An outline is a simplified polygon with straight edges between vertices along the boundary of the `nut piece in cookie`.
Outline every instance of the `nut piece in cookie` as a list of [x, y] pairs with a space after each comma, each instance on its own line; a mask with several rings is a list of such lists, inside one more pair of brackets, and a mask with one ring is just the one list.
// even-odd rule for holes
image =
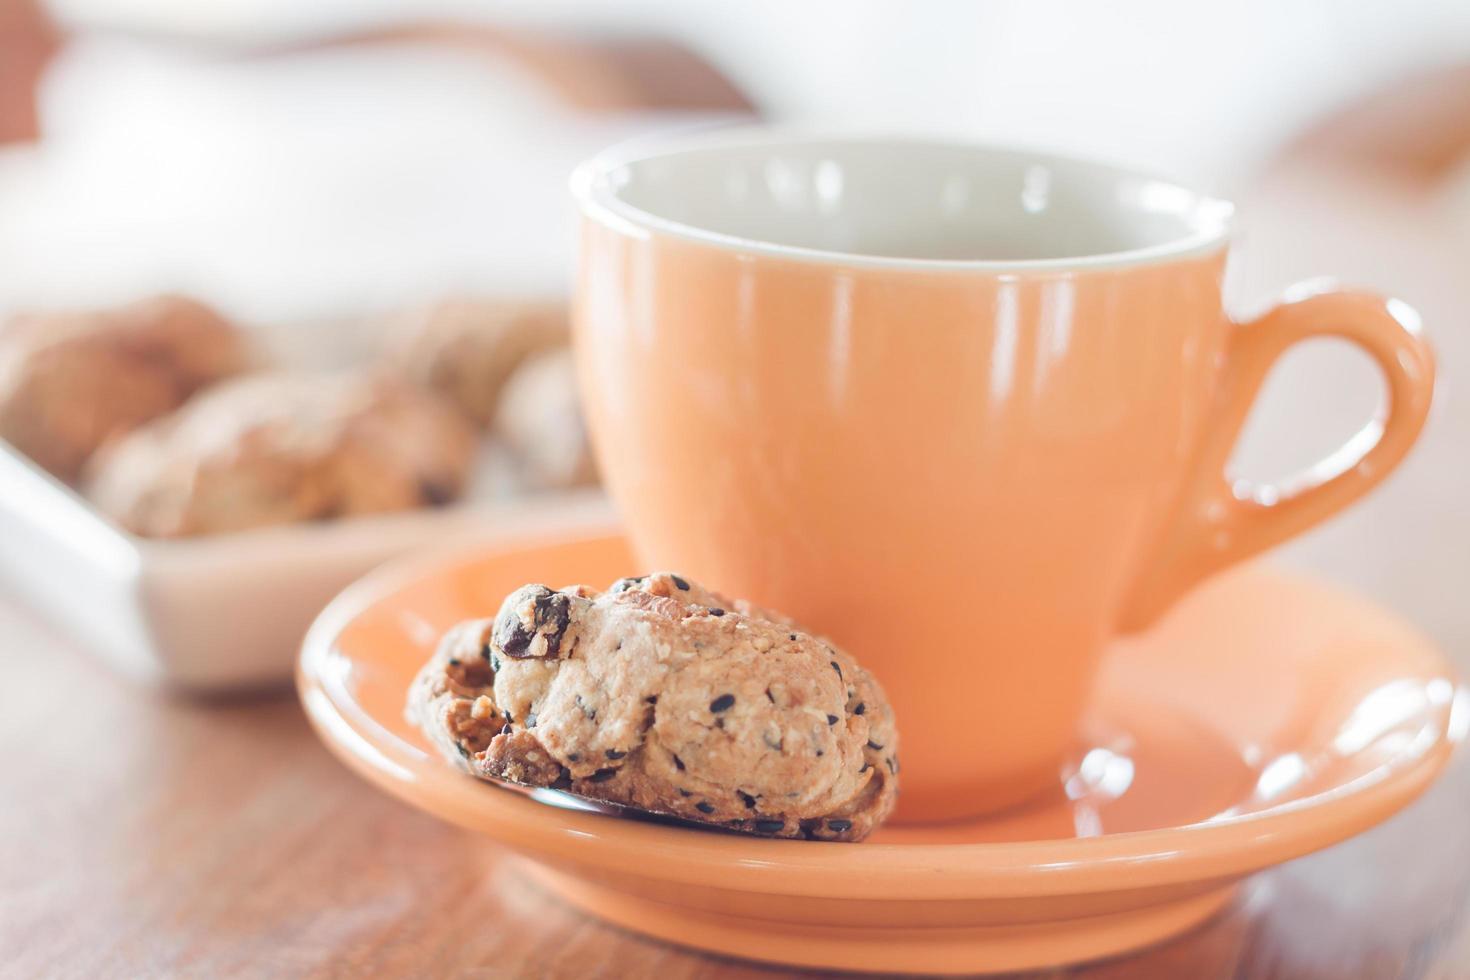
[[436, 396], [398, 379], [347, 373], [282, 373], [252, 375], [214, 387], [171, 415], [143, 427], [99, 453], [89, 469], [86, 492], [99, 508], [136, 533], [152, 536], [179, 536], [232, 531], [283, 523], [436, 506], [458, 498], [467, 481], [474, 451], [474, 433], [457, 413]]
[[570, 317], [564, 303], [548, 300], [496, 300], [463, 298], [444, 301], [410, 315], [392, 327], [385, 358], [391, 367], [414, 382], [433, 389], [453, 403], [471, 421], [482, 428], [491, 425], [508, 379], [530, 355], [568, 343]]
[[475, 754], [483, 752], [505, 724], [505, 718], [494, 707], [492, 686], [494, 677], [488, 654], [488, 637], [492, 620], [475, 620], [462, 623], [450, 630], [441, 641], [432, 663], [433, 668], [420, 671], [410, 692], [408, 714], [409, 720], [426, 733], [445, 757], [467, 772], [473, 772], [470, 763]]
[[174, 409], [201, 388], [246, 369], [252, 359], [242, 332], [206, 305], [179, 296], [160, 296], [109, 310], [20, 315], [10, 320], [0, 332], [0, 435], [60, 479], [74, 481], [90, 456], [106, 442]]
[[448, 759], [482, 778], [564, 790], [584, 797], [752, 834], [843, 841], [860, 840], [883, 822], [895, 803], [898, 781], [897, 737], [890, 705], [876, 681], [845, 653], [774, 614], [707, 589], [679, 575], [664, 572], [618, 580], [603, 593], [581, 586], [556, 591], [541, 585], [526, 585], [508, 596], [495, 618], [463, 624], [451, 631], [410, 691], [408, 714]]

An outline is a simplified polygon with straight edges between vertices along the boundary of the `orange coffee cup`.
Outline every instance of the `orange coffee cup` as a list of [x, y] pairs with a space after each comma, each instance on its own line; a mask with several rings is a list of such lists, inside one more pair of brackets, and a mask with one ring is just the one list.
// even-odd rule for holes
[[[841, 644], [877, 673], [893, 700], [902, 736], [902, 819], [940, 821], [1004, 807], [1055, 783], [1084, 709], [1105, 640], [1146, 626], [1201, 578], [1316, 524], [1365, 493], [1401, 461], [1422, 428], [1433, 388], [1433, 357], [1406, 305], [1364, 293], [1305, 287], [1256, 320], [1232, 321], [1220, 299], [1231, 206], [1170, 183], [1092, 162], [956, 142], [814, 137], [748, 129], [610, 150], [581, 167], [572, 184], [584, 215], [575, 333], [580, 382], [601, 470], [645, 567], [678, 569], [719, 589], [783, 611]], [[1324, 335], [1349, 339], [1376, 360], [1388, 384], [1386, 410], [1340, 451], [1285, 486], [1248, 486], [1226, 475], [1230, 451], [1267, 370], [1295, 342]]]

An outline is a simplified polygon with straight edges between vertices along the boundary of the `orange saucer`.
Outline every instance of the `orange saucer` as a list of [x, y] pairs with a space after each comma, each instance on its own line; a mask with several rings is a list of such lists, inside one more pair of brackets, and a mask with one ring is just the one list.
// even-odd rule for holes
[[620, 537], [601, 535], [493, 549], [383, 570], [352, 586], [323, 612], [306, 639], [298, 670], [300, 697], [327, 746], [365, 778], [417, 807], [488, 836], [527, 857], [526, 872], [567, 901], [617, 925], [687, 946], [758, 960], [851, 970], [959, 973], [1055, 965], [1127, 951], [1184, 930], [1221, 908], [1244, 876], [1358, 834], [1407, 804], [1432, 781], [1470, 725], [1470, 700], [1444, 659], [1421, 634], [1368, 603], [1314, 582], [1252, 567], [1221, 576], [1189, 598], [1153, 632], [1113, 648], [1077, 751], [1049, 795], [1023, 808], [962, 824], [891, 827], [858, 845], [764, 840], [584, 812], [472, 780], [443, 765], [401, 717], [406, 686], [444, 628], [460, 619], [494, 613], [503, 594], [528, 581], [605, 583], [635, 570]]

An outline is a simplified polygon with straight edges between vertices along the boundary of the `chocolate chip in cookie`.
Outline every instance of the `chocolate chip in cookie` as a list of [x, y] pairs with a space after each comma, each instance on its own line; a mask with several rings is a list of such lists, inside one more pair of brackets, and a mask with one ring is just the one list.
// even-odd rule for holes
[[491, 649], [513, 659], [523, 659], [543, 657], [555, 659], [561, 651], [562, 640], [570, 623], [572, 605], [576, 597], [538, 585], [528, 585], [518, 590], [507, 599], [496, 619]]

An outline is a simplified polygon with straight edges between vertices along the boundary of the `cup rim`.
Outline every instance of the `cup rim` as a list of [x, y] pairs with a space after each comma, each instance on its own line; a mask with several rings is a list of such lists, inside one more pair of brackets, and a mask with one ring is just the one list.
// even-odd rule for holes
[[[1235, 207], [1230, 201], [1199, 192], [1177, 181], [1143, 170], [1088, 156], [1054, 152], [1025, 145], [928, 134], [882, 132], [863, 129], [824, 129], [796, 126], [740, 125], [633, 137], [610, 146], [581, 163], [570, 176], [569, 189], [583, 215], [629, 237], [645, 239], [656, 233], [736, 253], [852, 267], [1001, 274], [1046, 273], [1126, 268], [1200, 256], [1222, 249], [1229, 241]], [[624, 166], [700, 149], [793, 147], [832, 142], [862, 143], [885, 142], [1032, 156], [1036, 162], [1087, 167], [1162, 188], [1182, 204], [1163, 209], [1178, 215], [1190, 231], [1173, 239], [1132, 249], [1036, 259], [942, 259], [876, 255], [787, 244], [730, 234], [666, 218], [626, 202], [612, 186], [611, 175]]]

